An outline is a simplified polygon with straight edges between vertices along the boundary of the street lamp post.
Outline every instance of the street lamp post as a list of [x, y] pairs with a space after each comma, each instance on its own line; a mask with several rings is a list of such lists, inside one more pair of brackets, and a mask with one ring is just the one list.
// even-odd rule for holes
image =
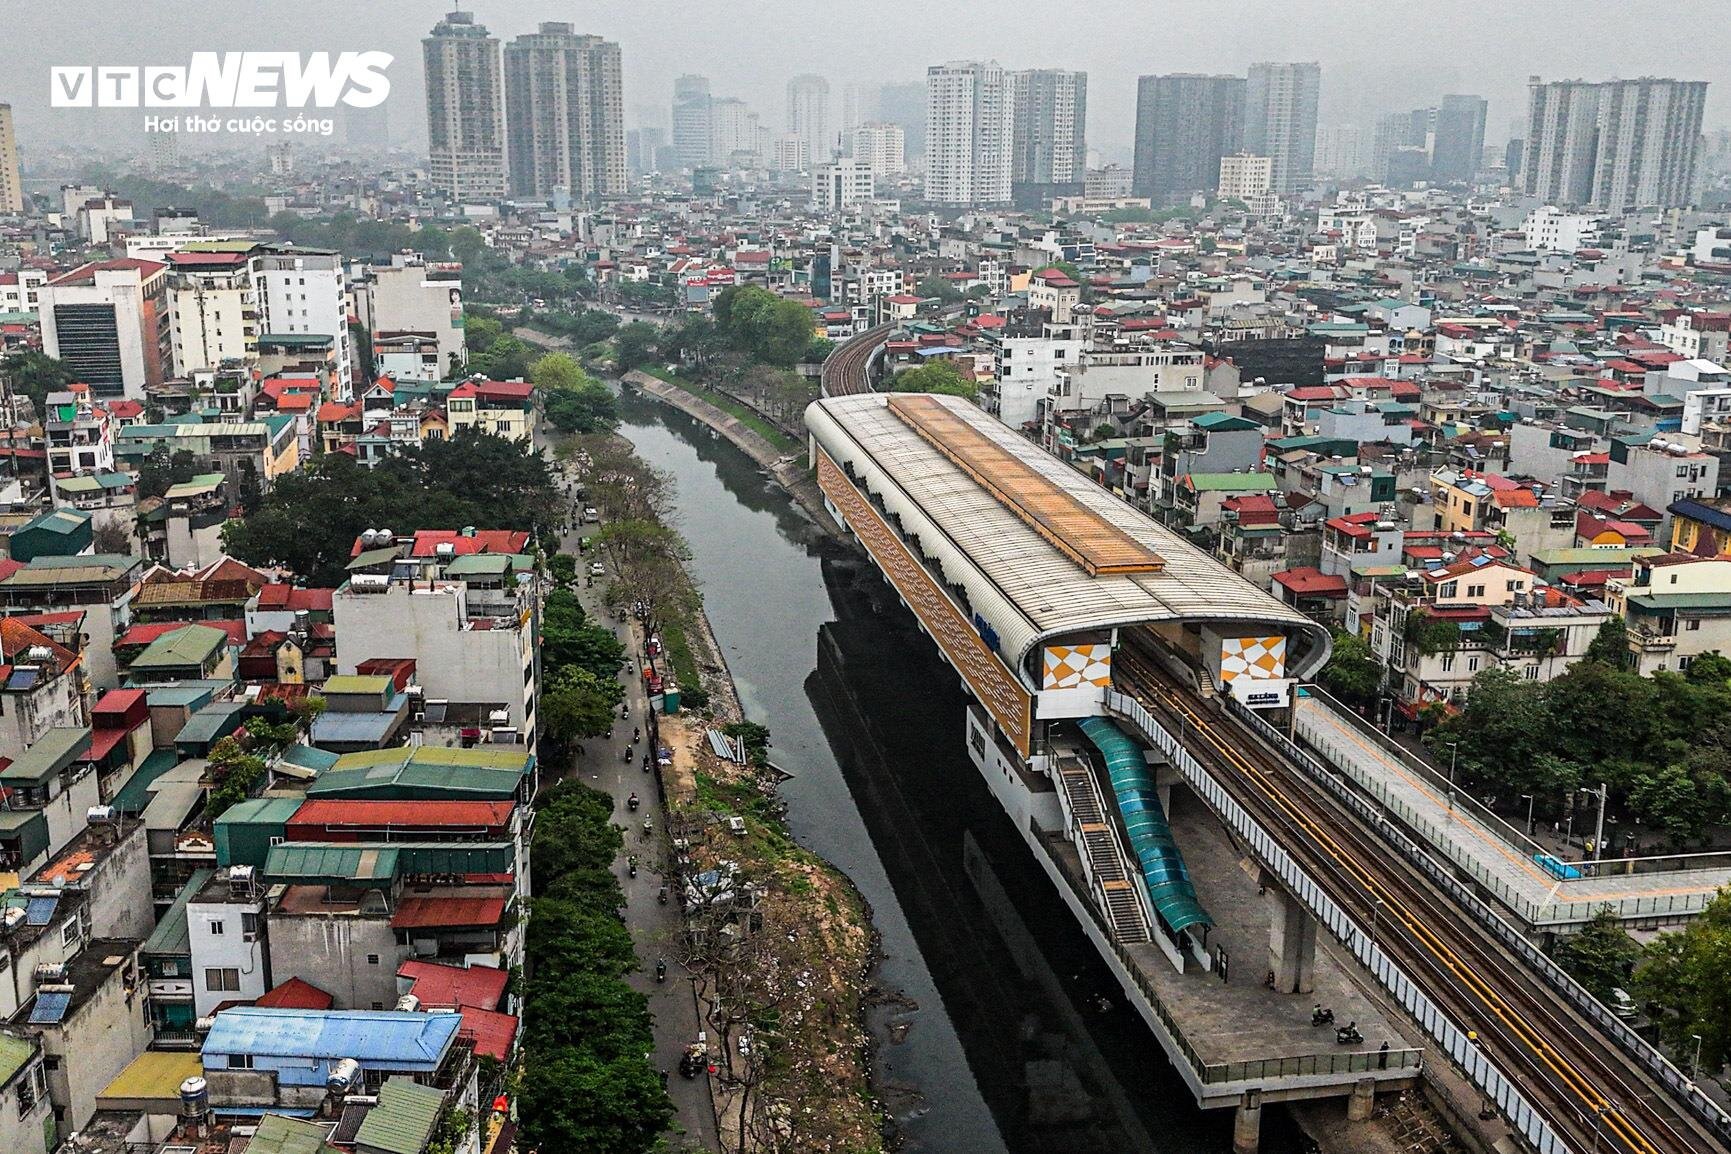
[[1526, 824], [1526, 834], [1529, 839], [1533, 836], [1533, 817], [1534, 795], [1530, 794], [1524, 794], [1519, 797], [1528, 802]]
[[1595, 862], [1601, 859], [1608, 787], [1607, 783], [1602, 782], [1597, 789], [1582, 788], [1579, 792], [1598, 797], [1599, 805], [1592, 857]]
[[1451, 758], [1449, 772], [1449, 783], [1451, 787], [1454, 785], [1456, 769], [1458, 758], [1458, 742], [1449, 742], [1448, 745], [1451, 750]]
[[1691, 1034], [1691, 1039], [1695, 1044], [1693, 1058], [1691, 1066], [1691, 1081], [1699, 1081], [1699, 1069], [1703, 1038], [1701, 1034]]

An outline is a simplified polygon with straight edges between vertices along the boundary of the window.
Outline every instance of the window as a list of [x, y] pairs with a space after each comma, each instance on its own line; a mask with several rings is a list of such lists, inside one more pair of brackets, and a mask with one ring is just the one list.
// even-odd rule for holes
[[206, 990], [216, 992], [235, 992], [240, 990], [239, 973], [238, 968], [207, 968], [205, 972]]
[[367, 955], [367, 961], [369, 965], [376, 965], [380, 964], [380, 955], [375, 953]]
[[1438, 596], [1442, 598], [1453, 598], [1457, 595], [1458, 583], [1453, 581], [1449, 581], [1441, 585], [1438, 591]]
[[249, 940], [256, 938], [258, 931], [258, 914], [251, 912], [243, 912], [241, 917], [243, 937]]
[[253, 1069], [253, 1056], [249, 1054], [229, 1054], [227, 1058], [227, 1069]]
[[225, 932], [225, 925], [222, 919], [214, 920], [209, 923], [209, 933], [213, 936], [223, 936]]
[[1441, 668], [1442, 672], [1447, 673], [1452, 671], [1454, 664], [1455, 656], [1452, 652], [1442, 655], [1441, 662]]
[[1512, 579], [1507, 582], [1507, 591], [1519, 591], [1524, 589], [1524, 579]]
[[69, 921], [62, 926], [62, 942], [64, 946], [74, 941], [78, 937], [80, 927], [77, 918]]
[[1538, 664], [1524, 666], [1523, 675], [1527, 680], [1538, 680], [1539, 670]]
[[1476, 655], [1469, 657], [1466, 670], [1470, 673], [1475, 673], [1479, 670], [1480, 658]]
[[1685, 631], [1698, 631], [1701, 627], [1701, 619], [1686, 619], [1684, 625]]
[[1467, 594], [1468, 598], [1476, 598], [1485, 596], [1486, 587], [1484, 584], [1468, 585]]

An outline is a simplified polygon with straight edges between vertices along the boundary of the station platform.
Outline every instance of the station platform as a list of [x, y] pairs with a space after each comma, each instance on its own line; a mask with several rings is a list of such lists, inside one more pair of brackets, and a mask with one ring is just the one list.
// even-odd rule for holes
[[[1249, 1090], [1268, 1102], [1349, 1095], [1368, 1079], [1378, 1091], [1409, 1085], [1418, 1079], [1424, 1051], [1359, 988], [1325, 931], [1318, 935], [1312, 992], [1280, 994], [1266, 985], [1274, 887], [1263, 893], [1257, 866], [1241, 853], [1206, 805], [1181, 788], [1172, 790], [1170, 825], [1197, 891], [1215, 922], [1207, 936], [1211, 955], [1223, 948], [1227, 956], [1226, 977], [1193, 963], [1180, 974], [1157, 943], [1105, 944], [1102, 953], [1120, 974], [1133, 1003], [1173, 1054], [1174, 1063], [1206, 1109], [1240, 1104]], [[1071, 842], [1056, 834], [1042, 837], [1035, 849], [1074, 908], [1087, 906], [1081, 862]], [[1349, 1047], [1336, 1043], [1333, 1026], [1311, 1027], [1311, 1012], [1317, 1002], [1333, 1010], [1337, 1025], [1355, 1021], [1365, 1040]], [[1103, 926], [1091, 919], [1083, 927], [1103, 939]]]
[[1613, 858], [1595, 863], [1576, 855], [1572, 860], [1532, 839], [1476, 801], [1451, 788], [1447, 779], [1356, 716], [1335, 708], [1317, 694], [1301, 692], [1294, 702], [1293, 730], [1297, 738], [1382, 806], [1385, 811], [1473, 879], [1529, 933], [1567, 931], [1582, 924], [1608, 905], [1625, 922], [1655, 927], [1683, 922], [1703, 909], [1721, 887], [1731, 883], [1731, 854], [1714, 854]]

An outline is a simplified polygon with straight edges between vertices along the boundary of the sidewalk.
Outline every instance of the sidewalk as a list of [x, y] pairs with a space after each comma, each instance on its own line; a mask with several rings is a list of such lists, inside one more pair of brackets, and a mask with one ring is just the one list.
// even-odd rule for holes
[[[700, 1030], [693, 980], [677, 960], [681, 922], [680, 904], [671, 891], [666, 905], [656, 902], [667, 862], [666, 819], [655, 775], [642, 770], [642, 757], [648, 748], [641, 739], [632, 747], [629, 763], [624, 756], [634, 728], [647, 729], [647, 702], [641, 678], [635, 672], [642, 667], [643, 642], [634, 622], [621, 625], [603, 604], [607, 579], [598, 577], [593, 588], [579, 584], [578, 599], [592, 620], [610, 625], [626, 644], [626, 662], [621, 672], [630, 719], [616, 721], [611, 735], [586, 741], [575, 770], [583, 782], [615, 798], [615, 823], [625, 828], [625, 843], [616, 867], [626, 899], [623, 919], [635, 942], [640, 969], [627, 977], [632, 987], [647, 995], [654, 1026], [656, 1066], [668, 1074], [668, 1091], [676, 1110], [674, 1125], [709, 1151], [720, 1149], [715, 1114], [707, 1075], [688, 1081], [678, 1074], [679, 1056]], [[585, 568], [590, 556], [578, 553], [577, 541], [591, 526], [563, 535], [560, 549], [577, 556]], [[666, 958], [668, 973], [665, 983], [657, 984], [653, 972], [657, 958]], [[635, 853], [639, 860], [638, 877], [630, 878], [624, 857]], [[641, 804], [636, 812], [629, 811], [626, 798], [635, 791]], [[641, 829], [645, 818], [653, 822], [653, 837], [646, 839]]]

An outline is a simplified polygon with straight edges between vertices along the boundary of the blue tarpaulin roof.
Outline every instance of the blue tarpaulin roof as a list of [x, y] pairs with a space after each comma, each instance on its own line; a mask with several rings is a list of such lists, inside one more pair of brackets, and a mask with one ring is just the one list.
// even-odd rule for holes
[[1079, 723], [1085, 735], [1103, 753], [1117, 803], [1150, 898], [1161, 918], [1175, 934], [1192, 925], [1212, 925], [1212, 919], [1201, 906], [1180, 853], [1174, 841], [1141, 747], [1105, 718], [1089, 717]]

